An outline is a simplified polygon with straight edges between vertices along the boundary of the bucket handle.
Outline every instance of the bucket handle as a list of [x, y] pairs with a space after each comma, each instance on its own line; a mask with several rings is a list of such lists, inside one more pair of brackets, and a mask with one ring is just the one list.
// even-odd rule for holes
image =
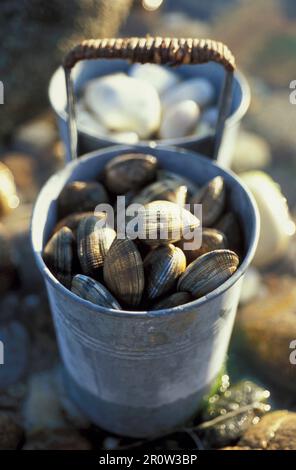
[[75, 108], [73, 86], [70, 72], [76, 63], [82, 60], [99, 59], [125, 59], [131, 62], [163, 64], [174, 66], [185, 64], [200, 64], [213, 61], [223, 66], [225, 70], [225, 77], [219, 100], [219, 109], [215, 132], [213, 159], [216, 159], [222, 139], [226, 120], [231, 104], [231, 94], [233, 79], [233, 73], [236, 67], [234, 56], [225, 44], [208, 39], [183, 39], [154, 37], [139, 38], [92, 39], [83, 41], [68, 52], [65, 58], [63, 66], [65, 71], [67, 98], [68, 130], [72, 160], [77, 158], [77, 148], [78, 142], [77, 127], [75, 119]]

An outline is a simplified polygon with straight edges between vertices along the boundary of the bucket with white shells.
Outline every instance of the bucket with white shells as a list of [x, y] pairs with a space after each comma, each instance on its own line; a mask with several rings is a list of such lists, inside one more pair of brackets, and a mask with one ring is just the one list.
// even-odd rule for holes
[[[214, 136], [218, 112], [218, 100], [223, 82], [224, 71], [220, 64], [212, 63], [197, 65], [182, 65], [173, 68], [155, 64], [129, 64], [123, 60], [109, 60], [104, 59], [96, 61], [84, 61], [77, 64], [73, 72], [73, 77], [77, 106], [76, 110], [79, 139], [79, 154], [120, 143], [124, 144], [161, 146], [174, 145], [196, 151], [211, 156], [211, 146]], [[240, 122], [248, 108], [250, 100], [249, 88], [245, 78], [240, 72], [236, 71], [234, 77], [230, 112], [226, 120], [224, 134], [218, 154], [218, 161], [226, 167], [230, 166], [233, 151]], [[67, 132], [66, 91], [63, 69], [59, 68], [52, 77], [49, 88], [49, 98], [58, 121], [61, 137], [66, 146], [67, 160], [70, 160], [70, 146]]]

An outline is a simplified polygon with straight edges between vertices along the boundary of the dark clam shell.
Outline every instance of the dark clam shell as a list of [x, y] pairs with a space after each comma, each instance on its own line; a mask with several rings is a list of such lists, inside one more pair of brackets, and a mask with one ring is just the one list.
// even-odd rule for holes
[[186, 268], [186, 258], [181, 249], [170, 244], [165, 246], [161, 246], [151, 251], [144, 260], [144, 268], [146, 276], [146, 295], [148, 300], [153, 300], [169, 293], [175, 288], [178, 279]]
[[224, 180], [221, 176], [217, 176], [211, 180], [205, 185], [191, 198], [190, 202], [192, 206], [195, 204], [202, 204], [202, 223], [203, 227], [210, 227], [215, 224], [215, 223], [221, 215], [224, 210], [225, 206], [226, 198], [226, 190]]
[[177, 292], [173, 294], [160, 300], [153, 305], [152, 310], [156, 310], [172, 308], [183, 305], [187, 303], [192, 301], [193, 299], [190, 293], [186, 292]]
[[95, 277], [99, 275], [99, 269], [103, 266], [105, 258], [112, 243], [116, 236], [116, 232], [112, 228], [107, 225], [98, 227], [99, 218], [95, 216], [90, 216], [82, 219], [77, 230], [77, 250], [80, 264], [84, 274], [91, 275]]
[[63, 189], [58, 198], [58, 214], [59, 218], [63, 218], [68, 215], [74, 213], [79, 212], [94, 211], [97, 205], [103, 203], [107, 203], [109, 200], [107, 193], [103, 185], [98, 182], [73, 181], [67, 184]]
[[43, 256], [44, 261], [55, 276], [65, 287], [70, 288], [72, 279], [74, 258], [73, 253], [75, 241], [72, 231], [67, 227], [63, 227], [50, 238], [44, 249]]
[[84, 275], [79, 274], [73, 277], [71, 288], [72, 292], [84, 299], [89, 301], [97, 305], [118, 310], [121, 310], [121, 307], [117, 301], [113, 296], [106, 288], [106, 287], [99, 282], [89, 277]]
[[153, 201], [159, 200], [172, 202], [182, 206], [186, 203], [187, 191], [187, 186], [178, 180], [170, 179], [162, 179], [164, 180], [157, 181], [147, 186], [141, 191], [133, 198], [132, 203], [136, 203], [138, 204], [145, 205]]
[[136, 244], [128, 238], [122, 239], [115, 238], [106, 256], [104, 266], [103, 268], [104, 280], [109, 290], [123, 303], [130, 306], [137, 306], [140, 304], [144, 287], [144, 272], [142, 259]]
[[131, 153], [129, 154], [119, 155], [108, 162], [105, 168], [105, 175], [104, 182], [109, 191], [115, 194], [124, 194], [132, 190], [138, 189], [146, 185], [155, 179], [157, 166], [157, 159], [152, 155], [137, 153]]
[[190, 292], [194, 298], [198, 298], [211, 292], [222, 284], [236, 271], [239, 264], [239, 258], [233, 251], [227, 250], [215, 250], [201, 256], [190, 264], [180, 278], [178, 282], [178, 290]]
[[203, 228], [202, 233], [201, 246], [190, 248], [190, 244], [194, 242], [190, 240], [181, 239], [176, 245], [182, 249], [186, 257], [188, 263], [190, 263], [200, 256], [206, 253], [214, 250], [227, 248], [227, 239], [223, 233], [213, 228]]

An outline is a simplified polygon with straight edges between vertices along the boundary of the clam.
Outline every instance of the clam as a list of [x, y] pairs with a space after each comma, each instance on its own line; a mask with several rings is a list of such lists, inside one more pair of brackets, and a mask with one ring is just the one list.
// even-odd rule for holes
[[177, 181], [180, 185], [185, 186], [186, 186], [187, 190], [187, 192], [190, 197], [197, 192], [198, 188], [198, 186], [190, 180], [187, 178], [177, 173], [175, 173], [171, 171], [163, 169], [161, 169], [157, 171], [157, 180], [159, 181], [166, 180], [170, 180]]
[[44, 261], [55, 276], [62, 284], [70, 289], [73, 270], [73, 264], [74, 258], [73, 254], [74, 242], [74, 237], [72, 231], [67, 227], [63, 227], [50, 238], [45, 247], [43, 254]]
[[141, 191], [133, 198], [132, 203], [144, 205], [157, 200], [169, 201], [177, 204], [181, 206], [185, 205], [187, 194], [187, 188], [182, 181], [171, 179], [162, 179], [164, 180], [157, 181], [147, 186]]
[[112, 308], [117, 310], [121, 310], [121, 307], [117, 301], [107, 289], [100, 282], [96, 281], [90, 277], [83, 275], [79, 274], [73, 277], [71, 289], [73, 293], [77, 295], [86, 300], [98, 305], [108, 308]]
[[104, 280], [109, 290], [121, 301], [125, 304], [132, 306], [138, 306], [141, 300], [144, 287], [144, 272], [142, 259], [139, 251], [135, 243], [128, 238], [121, 239], [117, 238], [113, 242], [106, 256], [103, 268]]
[[[53, 233], [57, 232], [58, 231], [63, 227], [67, 227], [72, 230], [72, 231], [75, 237], [76, 235], [76, 231], [81, 220], [85, 218], [85, 217], [89, 217], [94, 215], [94, 211], [89, 211], [85, 212], [81, 212], [70, 214], [59, 221], [55, 227]], [[99, 219], [106, 218], [106, 213], [102, 212], [96, 212], [95, 214]]]
[[[198, 243], [198, 239], [196, 249], [194, 245], [194, 240], [185, 240], [184, 238], [177, 242], [177, 246], [183, 250], [186, 257], [188, 263], [190, 263], [201, 255], [206, 253], [212, 251], [219, 249], [223, 249], [227, 247], [227, 241], [225, 235], [221, 232], [213, 228], [206, 228], [202, 230], [201, 245]], [[192, 248], [189, 246], [192, 245]]]
[[239, 253], [243, 251], [244, 239], [242, 231], [239, 223], [237, 218], [233, 212], [227, 212], [221, 217], [215, 225], [215, 228], [225, 234], [228, 243], [228, 247], [234, 251], [239, 252]]
[[151, 245], [167, 244], [175, 242], [198, 229], [200, 223], [199, 219], [192, 214], [187, 210], [174, 203], [167, 201], [154, 201], [146, 205], [145, 205], [139, 216], [139, 224], [141, 224], [140, 237], [146, 244]]
[[152, 308], [153, 310], [166, 309], [175, 307], [180, 306], [192, 301], [193, 299], [190, 293], [186, 292], [177, 292], [169, 296], [160, 300], [154, 304]]
[[59, 196], [58, 201], [58, 214], [60, 219], [72, 213], [88, 211], [94, 211], [97, 205], [101, 203], [108, 203], [108, 195], [103, 185], [98, 182], [73, 181], [65, 186]]
[[82, 219], [77, 230], [77, 245], [78, 255], [81, 267], [84, 274], [96, 276], [98, 275], [101, 267], [103, 266], [106, 255], [113, 241], [116, 236], [116, 232], [112, 228], [107, 225], [102, 226], [98, 226], [100, 219], [95, 216], [90, 216]]
[[178, 279], [186, 268], [186, 257], [181, 249], [170, 244], [165, 246], [162, 246], [151, 251], [144, 260], [144, 265], [146, 284], [146, 293], [148, 300], [153, 300], [172, 291], [176, 285]]
[[178, 281], [178, 290], [190, 292], [194, 298], [199, 298], [211, 292], [222, 284], [236, 271], [239, 264], [239, 257], [232, 251], [224, 249], [209, 252], [199, 257], [189, 265]]
[[224, 180], [221, 176], [217, 176], [211, 180], [206, 184], [192, 197], [190, 202], [192, 205], [197, 204], [202, 204], [202, 222], [204, 227], [208, 227], [213, 225], [218, 219], [221, 215], [224, 209], [226, 200], [226, 190]]
[[105, 183], [110, 192], [117, 194], [123, 194], [129, 191], [143, 187], [155, 179], [157, 166], [157, 159], [152, 155], [136, 153], [131, 153], [118, 156], [109, 161], [105, 168]]

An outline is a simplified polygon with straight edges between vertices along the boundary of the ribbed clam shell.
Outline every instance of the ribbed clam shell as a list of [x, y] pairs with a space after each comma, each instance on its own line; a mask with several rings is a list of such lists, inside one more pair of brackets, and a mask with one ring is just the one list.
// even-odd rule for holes
[[166, 309], [175, 307], [180, 306], [192, 301], [193, 299], [190, 293], [186, 292], [177, 292], [169, 296], [160, 300], [153, 305], [152, 310]]
[[217, 176], [211, 180], [205, 185], [192, 197], [190, 201], [191, 205], [196, 204], [202, 204], [202, 223], [203, 227], [209, 227], [213, 225], [218, 219], [221, 215], [225, 207], [226, 191], [225, 187], [224, 180], [221, 176]]
[[84, 299], [89, 301], [97, 305], [118, 310], [121, 310], [121, 307], [117, 301], [109, 291], [100, 282], [96, 281], [90, 277], [83, 275], [79, 274], [73, 277], [71, 288], [72, 292]]
[[244, 238], [243, 233], [236, 215], [232, 212], [228, 212], [223, 215], [215, 225], [215, 228], [219, 230], [225, 234], [227, 239], [229, 248], [240, 253], [243, 252], [244, 242]]
[[227, 250], [215, 250], [201, 256], [190, 264], [180, 278], [178, 282], [178, 290], [190, 292], [195, 298], [198, 298], [209, 293], [221, 285], [236, 271], [239, 264], [239, 258], [233, 251]]
[[194, 245], [193, 241], [181, 239], [176, 245], [183, 250], [186, 257], [188, 263], [190, 263], [200, 256], [208, 252], [220, 249], [224, 249], [227, 248], [227, 241], [225, 235], [221, 232], [213, 228], [204, 228], [202, 232], [201, 246], [196, 248], [194, 246], [190, 249], [190, 244]]
[[[81, 220], [86, 217], [93, 216], [95, 212], [91, 211], [86, 211], [88, 212], [80, 212], [71, 214], [67, 216], [60, 220], [54, 228], [53, 234], [59, 230], [63, 227], [67, 227], [71, 229], [75, 237], [76, 235], [76, 231]], [[95, 214], [99, 219], [106, 218], [106, 213], [102, 212], [96, 212]]]
[[67, 184], [59, 195], [58, 202], [58, 214], [60, 219], [72, 213], [88, 211], [94, 211], [97, 205], [101, 203], [107, 203], [109, 199], [106, 191], [104, 187], [101, 183], [97, 182], [74, 181]]
[[153, 300], [172, 291], [175, 287], [178, 279], [186, 268], [186, 258], [181, 249], [171, 245], [162, 246], [151, 251], [144, 260], [144, 265], [146, 285], [146, 294], [148, 300]]
[[131, 190], [143, 187], [155, 179], [157, 164], [157, 159], [152, 155], [137, 153], [130, 153], [115, 157], [105, 166], [105, 185], [113, 194], [124, 194]]
[[142, 259], [138, 249], [133, 241], [128, 238], [122, 239], [116, 239], [113, 242], [106, 256], [104, 266], [103, 268], [104, 280], [108, 288], [119, 300], [128, 305], [132, 306], [136, 306], [140, 303], [144, 287], [144, 272]]
[[133, 203], [144, 205], [157, 200], [169, 201], [177, 204], [183, 207], [186, 202], [187, 192], [187, 186], [177, 180], [171, 179], [162, 179], [164, 180], [157, 181], [144, 188], [140, 193], [136, 195], [132, 202]]
[[98, 223], [100, 219], [95, 216], [89, 216], [80, 221], [77, 231], [77, 247], [80, 264], [84, 274], [96, 276], [99, 274], [99, 269], [103, 266], [106, 255], [112, 243], [116, 236], [116, 232], [109, 226], [98, 227]]
[[142, 237], [144, 242], [150, 245], [168, 244], [179, 240], [188, 233], [198, 229], [200, 223], [198, 218], [196, 217], [187, 210], [174, 203], [167, 201], [154, 201], [144, 206], [143, 210], [139, 216], [141, 223], [141, 231], [143, 231]]
[[69, 288], [70, 288], [71, 284], [73, 265], [73, 259], [74, 237], [72, 231], [67, 227], [63, 227], [51, 237], [45, 247], [43, 254], [44, 261], [55, 276], [62, 284]]
[[158, 181], [167, 180], [172, 180], [183, 186], [186, 186], [187, 190], [187, 196], [193, 197], [192, 196], [199, 190], [198, 185], [194, 183], [190, 180], [189, 179], [178, 174], [165, 169], [161, 169], [157, 171], [157, 179]]

